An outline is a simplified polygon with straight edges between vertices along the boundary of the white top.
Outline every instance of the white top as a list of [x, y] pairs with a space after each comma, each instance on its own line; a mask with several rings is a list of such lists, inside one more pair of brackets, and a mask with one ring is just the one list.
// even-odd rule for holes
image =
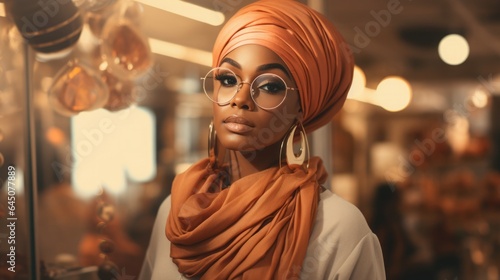
[[[378, 239], [369, 228], [363, 215], [355, 206], [327, 190], [322, 193], [318, 207], [318, 211], [302, 268], [300, 280], [332, 279], [339, 280], [350, 279], [361, 280], [365, 279], [374, 280], [380, 280], [385, 279], [385, 275], [382, 252]], [[170, 257], [170, 243], [165, 234], [166, 222], [171, 205], [170, 196], [165, 199], [160, 208], [154, 226], [150, 242], [143, 265], [139, 280], [169, 280], [188, 279], [181, 275]]]

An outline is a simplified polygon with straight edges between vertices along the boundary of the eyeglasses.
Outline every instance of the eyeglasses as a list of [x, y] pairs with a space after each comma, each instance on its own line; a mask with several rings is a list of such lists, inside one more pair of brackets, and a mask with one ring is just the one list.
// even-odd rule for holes
[[243, 86], [243, 84], [250, 84], [250, 89], [251, 97], [257, 106], [267, 110], [274, 109], [281, 105], [286, 98], [288, 90], [298, 90], [295, 88], [287, 87], [286, 83], [280, 76], [269, 73], [262, 74], [258, 76], [250, 83], [244, 82], [232, 71], [226, 68], [218, 67], [211, 70], [202, 78], [203, 82], [203, 88], [205, 93], [210, 100], [220, 105], [227, 105], [236, 95]]

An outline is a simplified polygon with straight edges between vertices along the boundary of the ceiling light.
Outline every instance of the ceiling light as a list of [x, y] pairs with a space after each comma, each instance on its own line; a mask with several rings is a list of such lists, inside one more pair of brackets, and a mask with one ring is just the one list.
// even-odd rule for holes
[[361, 102], [378, 106], [379, 104], [375, 102], [375, 90], [367, 87], [364, 87], [361, 91], [351, 95], [348, 94], [347, 99], [354, 100]]
[[374, 94], [375, 90], [366, 87], [366, 77], [364, 72], [359, 66], [355, 65], [354, 70], [353, 76], [353, 80], [346, 99], [350, 99], [370, 104], [377, 105], [374, 101]]
[[0, 17], [6, 17], [5, 7], [4, 3], [0, 3]]
[[381, 81], [377, 87], [375, 95], [376, 95], [375, 103], [388, 111], [394, 112], [402, 110], [408, 106], [412, 98], [412, 90], [410, 84], [404, 79], [400, 77], [396, 76], [389, 76]]
[[156, 8], [179, 15], [201, 22], [205, 23], [210, 25], [217, 26], [221, 25], [224, 21], [225, 17], [223, 13], [211, 10], [194, 4], [183, 1], [177, 0], [162, 1], [154, 0], [137, 0], [135, 1], [155, 8]]
[[451, 34], [444, 37], [440, 42], [438, 48], [438, 52], [441, 59], [446, 63], [450, 65], [458, 65], [462, 63], [466, 60], [469, 55], [469, 46], [467, 40], [463, 36], [456, 34]]
[[390, 76], [381, 81], [375, 90], [365, 87], [366, 79], [364, 73], [359, 67], [355, 66], [354, 72], [353, 83], [347, 97], [348, 99], [355, 100], [369, 104], [379, 106], [388, 111], [393, 112], [401, 111], [408, 106], [412, 98], [412, 90], [410, 84], [403, 78], [396, 76]]
[[366, 85], [366, 78], [365, 74], [361, 68], [355, 64], [352, 83], [348, 93], [348, 98], [353, 99], [357, 96], [363, 93], [364, 89]]
[[149, 42], [152, 52], [154, 53], [187, 61], [205, 66], [211, 67], [212, 57], [212, 53], [210, 52], [188, 47], [181, 45], [152, 38], [149, 38]]
[[470, 102], [473, 103], [471, 104], [477, 108], [485, 108], [488, 104], [489, 96], [487, 92], [482, 88], [477, 88], [470, 98]]

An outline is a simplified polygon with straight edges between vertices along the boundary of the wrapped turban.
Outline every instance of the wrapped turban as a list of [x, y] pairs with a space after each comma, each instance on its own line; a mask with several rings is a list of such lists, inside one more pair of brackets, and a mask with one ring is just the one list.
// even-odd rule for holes
[[300, 99], [304, 118], [302, 123], [308, 133], [330, 122], [335, 114], [340, 110], [345, 100], [352, 81], [354, 61], [347, 44], [333, 25], [326, 17], [310, 8], [303, 8], [304, 4], [291, 0], [261, 0], [240, 9], [225, 25], [216, 40], [213, 50], [213, 67], [219, 66], [221, 61], [229, 52], [243, 45], [254, 44], [266, 47], [275, 52], [285, 63], [299, 89]]

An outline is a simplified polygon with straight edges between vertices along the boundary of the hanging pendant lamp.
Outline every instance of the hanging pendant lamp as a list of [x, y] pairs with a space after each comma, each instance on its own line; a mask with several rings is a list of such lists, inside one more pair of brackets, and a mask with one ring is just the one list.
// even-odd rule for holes
[[63, 51], [75, 45], [79, 38], [83, 27], [83, 22], [80, 10], [75, 5], [71, 0], [9, 0], [5, 1], [7, 14], [15, 23], [20, 33], [30, 46], [38, 52], [43, 53], [51, 53]]

